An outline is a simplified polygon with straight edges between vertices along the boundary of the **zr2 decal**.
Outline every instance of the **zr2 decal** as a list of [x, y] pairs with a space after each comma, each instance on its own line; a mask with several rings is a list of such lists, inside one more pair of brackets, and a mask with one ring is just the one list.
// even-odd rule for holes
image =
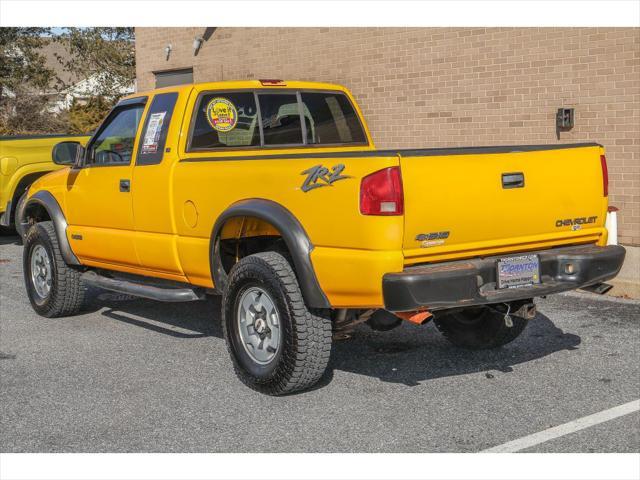
[[339, 180], [346, 179], [351, 177], [347, 175], [341, 175], [345, 168], [345, 164], [338, 164], [329, 169], [321, 165], [314, 166], [302, 172], [301, 175], [307, 175], [307, 177], [303, 183], [301, 189], [303, 192], [307, 192], [316, 188], [330, 186], [335, 182]]

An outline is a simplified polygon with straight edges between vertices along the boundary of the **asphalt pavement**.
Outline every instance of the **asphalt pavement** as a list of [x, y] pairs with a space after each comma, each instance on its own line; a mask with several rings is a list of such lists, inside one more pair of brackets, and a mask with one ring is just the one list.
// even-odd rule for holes
[[[361, 325], [350, 339], [335, 343], [328, 373], [314, 390], [278, 398], [261, 395], [245, 387], [235, 378], [221, 334], [219, 297], [188, 304], [165, 304], [97, 291], [87, 312], [74, 318], [46, 319], [34, 314], [27, 299], [22, 276], [22, 248], [13, 237], [0, 237], [0, 452], [475, 452], [485, 450], [640, 398], [640, 302], [575, 293], [538, 300], [539, 313], [518, 340], [500, 349], [491, 351], [464, 351], [450, 345], [431, 324], [422, 327], [406, 324], [390, 332], [375, 332]], [[640, 452], [640, 413], [636, 412], [537, 445], [523, 451], [548, 452]]]

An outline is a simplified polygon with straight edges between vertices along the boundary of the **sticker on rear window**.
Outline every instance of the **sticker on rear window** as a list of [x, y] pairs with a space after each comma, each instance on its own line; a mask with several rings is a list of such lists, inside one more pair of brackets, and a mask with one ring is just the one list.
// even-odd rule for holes
[[207, 120], [214, 130], [221, 132], [228, 132], [234, 129], [237, 124], [238, 118], [238, 114], [235, 105], [226, 98], [217, 97], [214, 98], [208, 103], [206, 111]]

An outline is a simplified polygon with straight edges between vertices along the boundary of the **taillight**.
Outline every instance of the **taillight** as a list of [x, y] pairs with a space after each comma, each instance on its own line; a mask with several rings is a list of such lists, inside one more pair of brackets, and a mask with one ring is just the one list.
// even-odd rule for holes
[[601, 155], [600, 158], [602, 172], [603, 190], [603, 194], [606, 198], [608, 195], [608, 171], [606, 157], [605, 155]]
[[395, 166], [383, 169], [373, 173], [363, 178], [361, 182], [360, 195], [360, 212], [364, 215], [402, 215], [404, 211], [404, 202], [400, 167]]

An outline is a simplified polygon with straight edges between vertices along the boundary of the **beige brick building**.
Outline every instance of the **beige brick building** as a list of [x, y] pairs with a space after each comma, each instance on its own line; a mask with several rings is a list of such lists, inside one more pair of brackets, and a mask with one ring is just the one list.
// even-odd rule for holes
[[[256, 78], [278, 78], [338, 82], [350, 88], [362, 108], [378, 148], [428, 147], [597, 141], [606, 147], [610, 176], [610, 203], [619, 207], [619, 242], [628, 245], [640, 246], [640, 29], [634, 28], [201, 28], [136, 28], [138, 90], [144, 91], [164, 82], [192, 80], [196, 82]], [[572, 129], [557, 132], [555, 120], [556, 110], [562, 107], [575, 108], [575, 124]], [[195, 52], [193, 41], [202, 37], [201, 47]]]

